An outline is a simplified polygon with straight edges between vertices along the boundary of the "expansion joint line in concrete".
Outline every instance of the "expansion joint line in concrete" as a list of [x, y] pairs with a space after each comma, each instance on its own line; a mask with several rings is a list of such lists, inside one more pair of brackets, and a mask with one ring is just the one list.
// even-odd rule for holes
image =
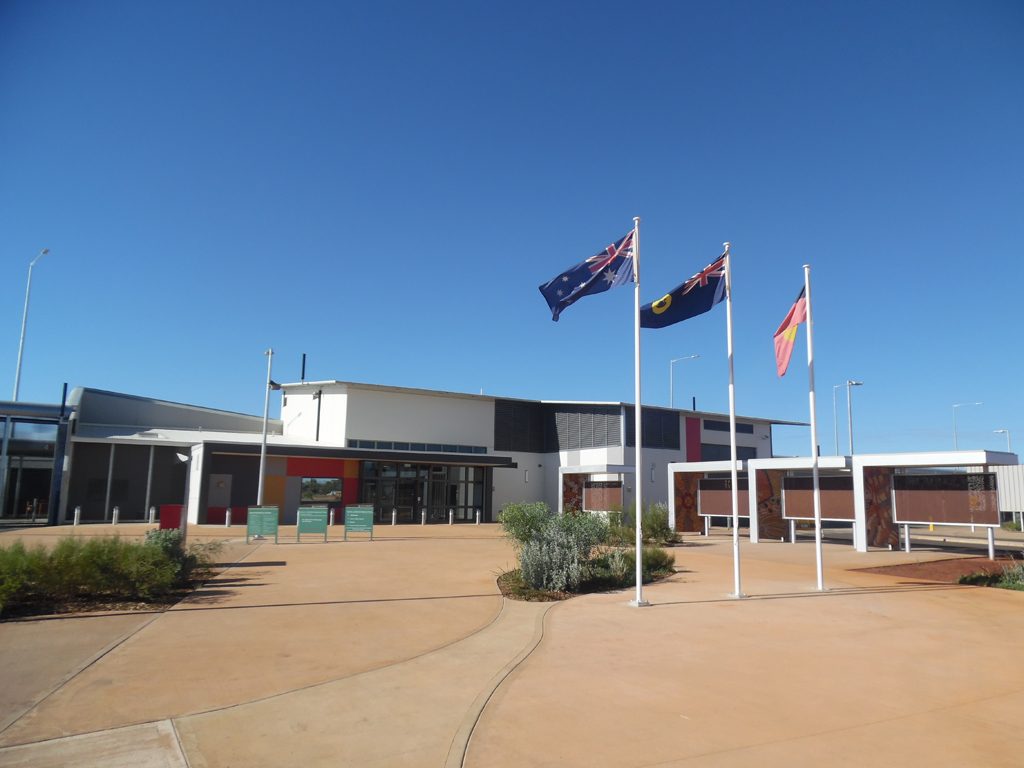
[[[523, 649], [500, 670], [490, 680], [471, 705], [465, 717], [453, 737], [445, 764], [445, 768], [463, 768], [470, 741], [484, 710], [496, 691], [502, 684], [538, 647], [544, 636], [544, 624], [547, 614], [557, 603], [549, 603], [536, 616], [533, 636]], [[502, 611], [508, 603], [507, 598], [503, 598]]]
[[167, 721], [170, 725], [174, 737], [178, 752], [184, 765], [188, 768], [192, 767], [182, 743], [180, 735], [173, 717]]
[[[173, 610], [173, 606], [167, 610], [154, 613], [148, 620], [114, 640], [65, 676], [43, 695], [20, 712], [14, 715], [0, 727], [0, 736], [13, 725], [37, 708], [69, 683], [116, 649], [141, 632], [166, 613]], [[224, 570], [233, 567], [258, 549], [258, 547], [251, 552], [247, 552]], [[80, 617], [70, 616], [65, 620], [78, 620], [101, 619], [102, 616], [90, 617], [86, 616]], [[186, 596], [181, 602], [187, 601], [190, 596]], [[208, 582], [204, 582], [197, 589], [201, 588]]]

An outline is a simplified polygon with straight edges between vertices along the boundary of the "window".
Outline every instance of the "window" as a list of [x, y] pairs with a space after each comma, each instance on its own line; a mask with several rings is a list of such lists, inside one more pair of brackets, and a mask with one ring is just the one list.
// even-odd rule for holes
[[[730, 425], [729, 421], [704, 419], [704, 428], [711, 431], [715, 431], [730, 432]], [[736, 434], [754, 434], [754, 424], [736, 422]]]

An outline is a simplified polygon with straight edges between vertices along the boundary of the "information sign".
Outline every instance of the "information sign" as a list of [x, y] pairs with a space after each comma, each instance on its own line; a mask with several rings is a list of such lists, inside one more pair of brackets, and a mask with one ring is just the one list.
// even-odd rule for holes
[[322, 534], [325, 542], [327, 541], [328, 533], [328, 509], [325, 505], [324, 507], [299, 507], [297, 515], [296, 538], [298, 542], [303, 533], [312, 534]]
[[246, 544], [252, 537], [273, 536], [276, 544], [278, 541], [279, 508], [275, 506], [268, 506], [260, 507], [248, 507]]
[[370, 505], [352, 505], [345, 507], [344, 541], [345, 539], [347, 542], [348, 532], [368, 532], [370, 535], [370, 540], [373, 541], [373, 526], [374, 508]]

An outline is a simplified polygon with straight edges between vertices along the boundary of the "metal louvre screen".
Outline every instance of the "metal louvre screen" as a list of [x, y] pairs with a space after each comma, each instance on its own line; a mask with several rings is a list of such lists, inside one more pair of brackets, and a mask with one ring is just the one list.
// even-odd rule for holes
[[962, 474], [898, 474], [893, 476], [893, 516], [896, 524], [942, 524], [998, 526], [1000, 522], [996, 478], [994, 473], [966, 473]]
[[[819, 479], [821, 506], [821, 519], [827, 521], [841, 521], [852, 522], [855, 516], [854, 511], [853, 480], [852, 476], [831, 477], [824, 476]], [[813, 477], [796, 476], [783, 478], [782, 511], [784, 519], [807, 520], [814, 520], [813, 491]]]
[[544, 451], [544, 414], [539, 403], [522, 402], [503, 400], [495, 400], [494, 442], [496, 451], [518, 451], [540, 453]]
[[550, 421], [553, 425], [553, 440], [546, 445], [548, 451], [563, 450], [573, 450], [620, 445], [620, 415], [617, 407], [597, 406], [575, 406], [551, 405], [547, 407]]

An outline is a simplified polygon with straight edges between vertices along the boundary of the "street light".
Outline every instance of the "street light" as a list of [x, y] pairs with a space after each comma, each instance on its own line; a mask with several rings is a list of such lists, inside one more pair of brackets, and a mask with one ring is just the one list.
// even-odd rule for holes
[[853, 431], [852, 424], [852, 407], [851, 388], [854, 386], [862, 386], [864, 382], [851, 380], [846, 380], [847, 394], [848, 418], [849, 455], [854, 455]]
[[1006, 438], [1007, 448], [1007, 453], [1012, 452], [1010, 431], [1007, 429], [997, 429], [993, 431], [996, 434], [1005, 434]]
[[263, 502], [265, 473], [269, 404], [269, 399], [271, 388], [278, 389], [281, 387], [275, 384], [271, 378], [273, 352], [272, 348], [268, 348], [264, 353], [268, 358], [265, 398], [265, 404], [263, 417], [261, 451], [260, 458], [257, 500], [257, 506], [262, 506]]
[[954, 440], [954, 450], [958, 450], [958, 435], [957, 412], [958, 408], [966, 406], [980, 406], [984, 404], [980, 401], [976, 402], [971, 402], [952, 404], [953, 414], [953, 418], [954, 428], [953, 432]]
[[839, 456], [838, 424], [837, 413], [837, 402], [836, 393], [837, 389], [843, 387], [845, 384], [837, 384], [833, 386], [833, 408], [834, 430], [835, 451], [835, 455]]
[[23, 314], [16, 369], [12, 400], [17, 401], [19, 396], [20, 380], [24, 345], [26, 330], [32, 278], [32, 272], [35, 265], [43, 256], [49, 253], [49, 248], [43, 248], [32, 260], [29, 265]]
[[695, 359], [700, 357], [699, 353], [687, 356], [673, 359], [670, 360], [670, 408], [674, 407], [674, 388], [673, 367], [676, 362], [687, 360]]
[[[44, 248], [31, 260], [28, 271], [25, 300], [14, 383], [12, 401], [18, 401], [24, 343], [25, 339], [33, 268], [40, 258], [49, 253], [49, 249]], [[12, 438], [13, 422], [10, 416], [5, 416], [3, 422], [3, 433], [0, 439], [0, 515], [4, 514], [7, 488], [8, 464], [8, 451], [9, 443]]]

